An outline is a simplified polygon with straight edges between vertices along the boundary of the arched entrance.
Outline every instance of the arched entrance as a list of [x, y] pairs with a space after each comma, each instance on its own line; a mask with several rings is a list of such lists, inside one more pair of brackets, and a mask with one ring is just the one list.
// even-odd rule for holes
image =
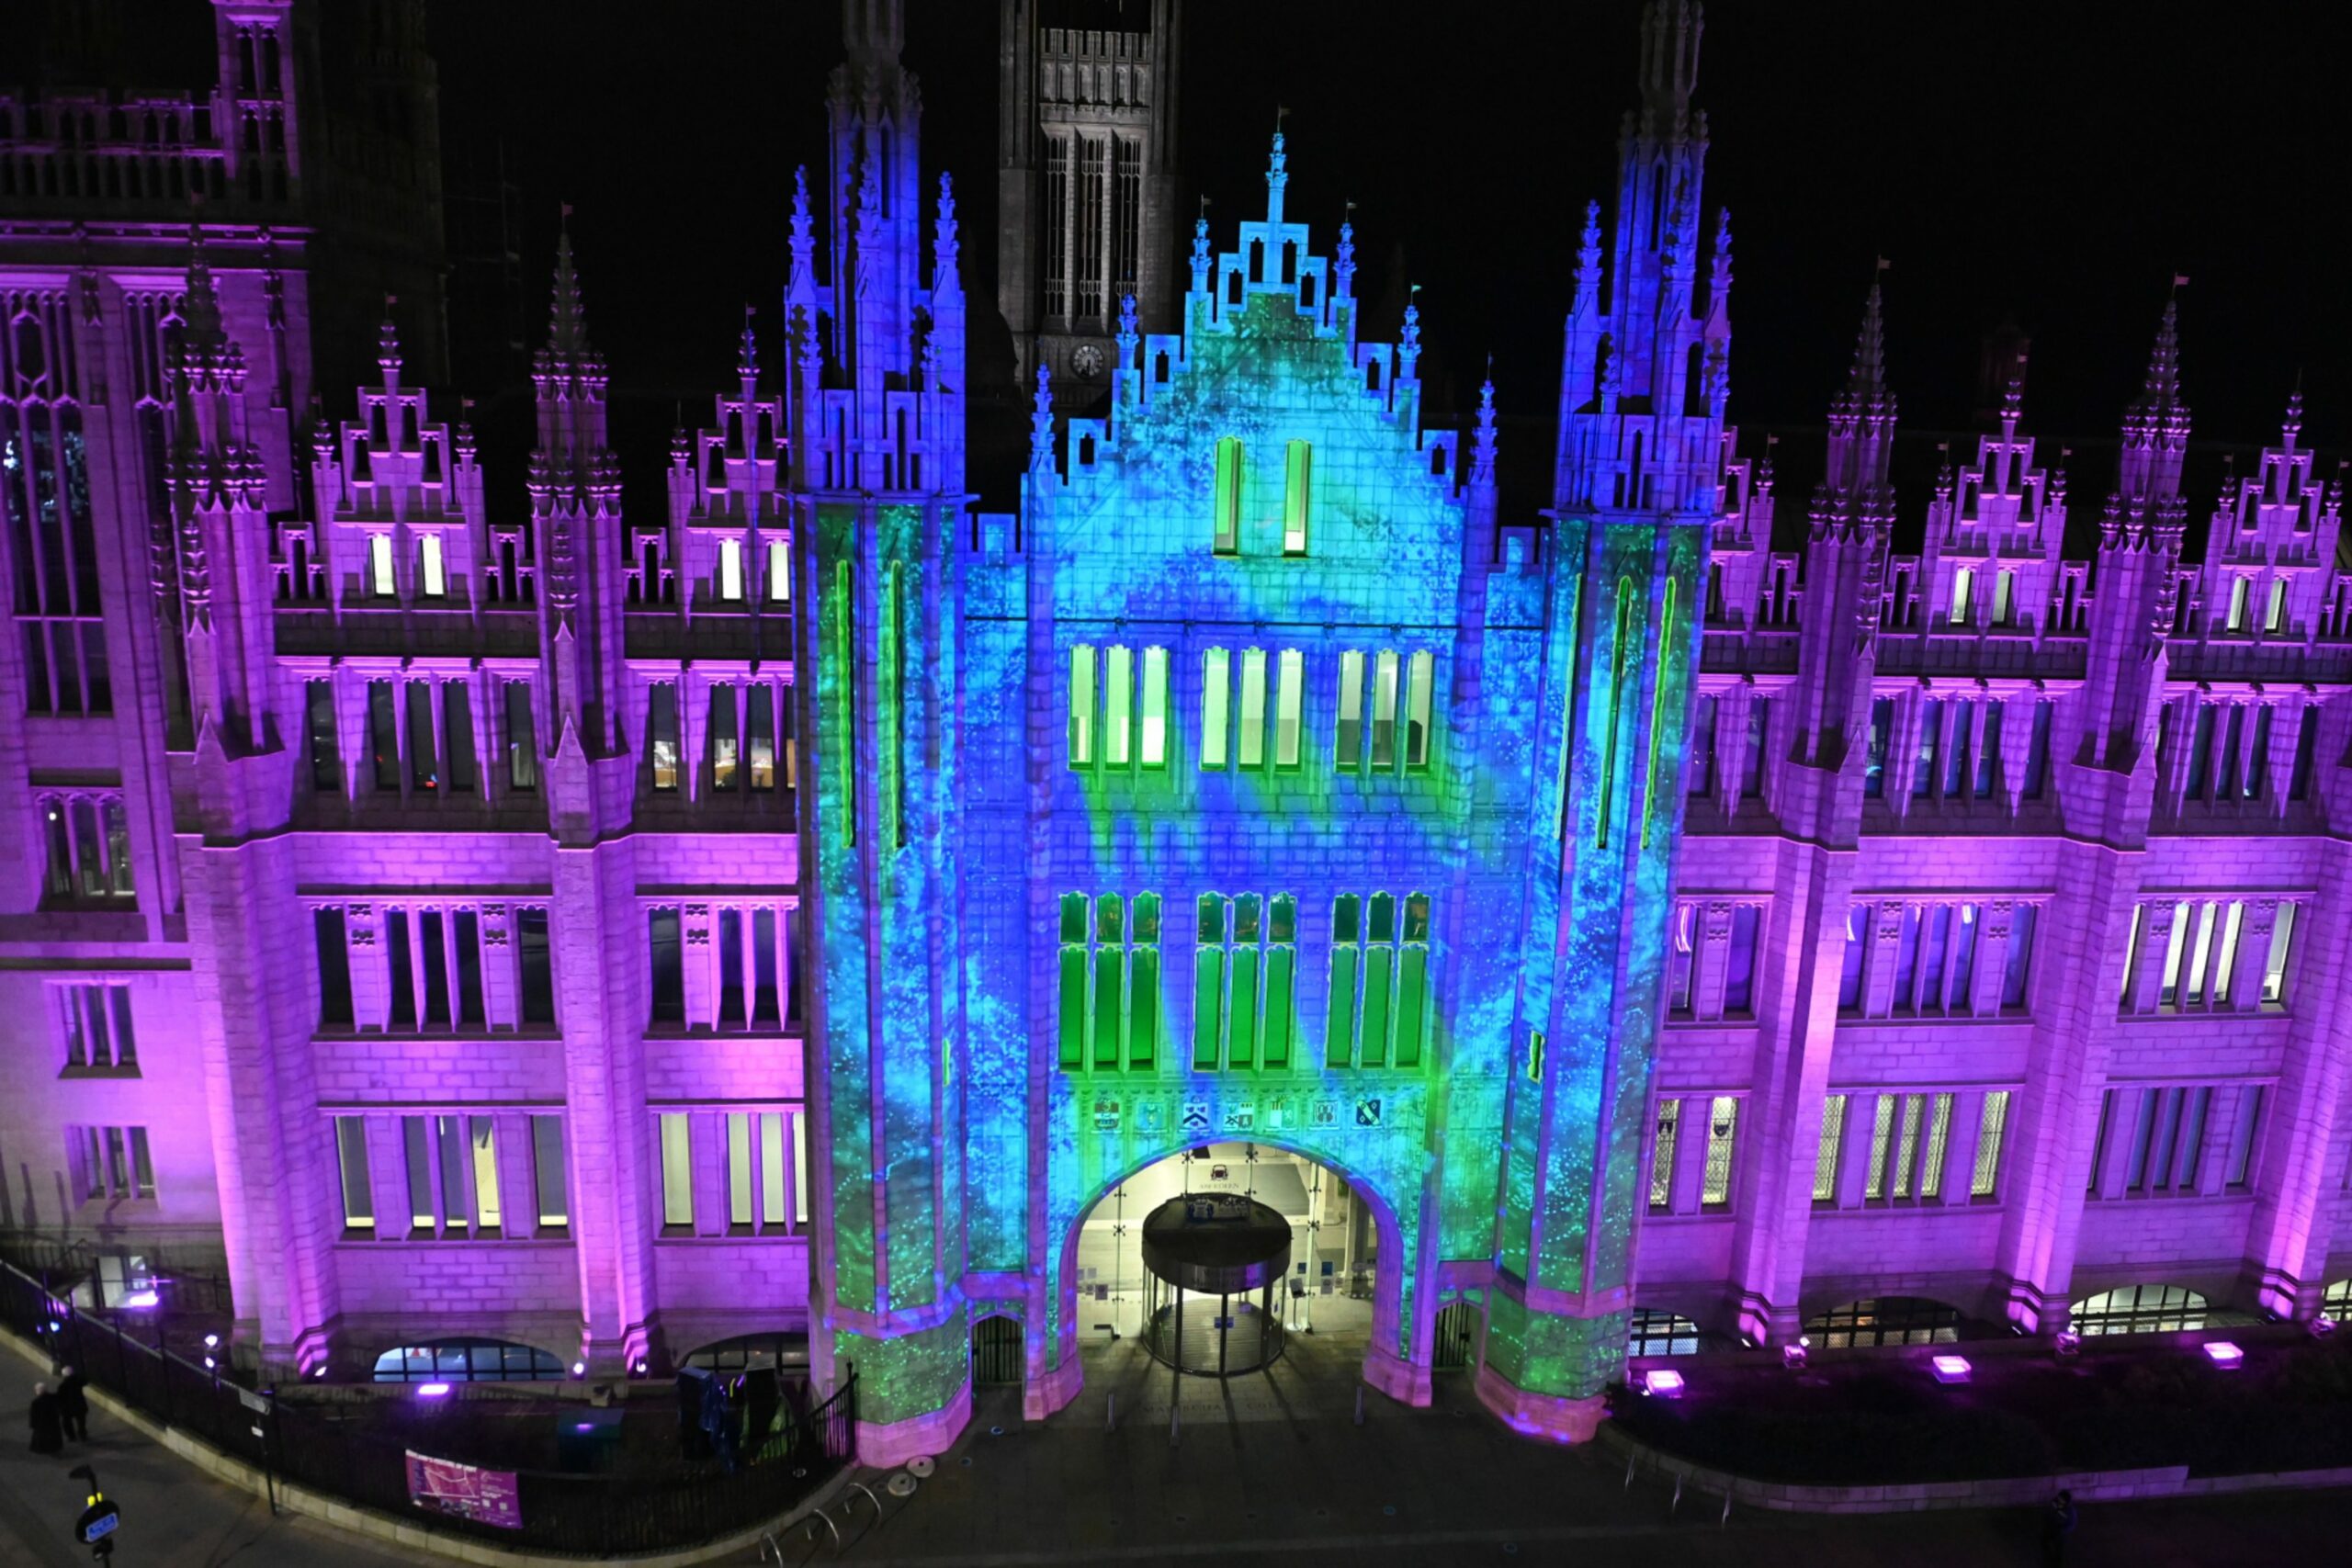
[[971, 1336], [971, 1367], [973, 1386], [1018, 1386], [1024, 1382], [1024, 1337], [1018, 1319], [998, 1313], [980, 1318], [973, 1325]]
[[1065, 1262], [1065, 1276], [1075, 1286], [1077, 1337], [1081, 1341], [1136, 1337], [1144, 1331], [1148, 1288], [1141, 1251], [1144, 1218], [1169, 1199], [1195, 1193], [1237, 1195], [1263, 1203], [1289, 1221], [1293, 1231], [1292, 1255], [1284, 1286], [1275, 1302], [1287, 1331], [1362, 1338], [1370, 1336], [1382, 1263], [1383, 1233], [1392, 1224], [1370, 1192], [1313, 1158], [1261, 1142], [1208, 1144], [1152, 1162], [1110, 1188], [1080, 1217]]

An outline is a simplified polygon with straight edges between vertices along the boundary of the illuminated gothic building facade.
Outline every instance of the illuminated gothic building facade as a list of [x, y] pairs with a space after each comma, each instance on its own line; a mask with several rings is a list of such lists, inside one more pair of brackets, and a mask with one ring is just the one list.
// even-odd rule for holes
[[[1390, 344], [1359, 332], [1352, 233], [1295, 211], [1277, 136], [1261, 213], [1144, 254], [1067, 341], [1022, 328], [1035, 415], [1017, 513], [971, 510], [959, 233], [951, 188], [928, 176], [897, 4], [848, 0], [825, 149], [793, 197], [780, 364], [742, 348], [734, 382], [671, 451], [663, 514], [627, 514], [605, 428], [605, 376], [569, 239], [559, 249], [524, 502], [489, 502], [475, 446], [390, 321], [370, 333], [376, 373], [304, 420], [313, 336], [292, 219], [219, 202], [76, 220], [64, 168], [146, 169], [151, 152], [62, 143], [51, 102], [11, 98], [0, 174], [0, 538], [15, 627], [2, 640], [0, 1226], [9, 1245], [81, 1247], [104, 1293], [155, 1265], [226, 1264], [241, 1358], [288, 1374], [367, 1378], [386, 1351], [447, 1338], [528, 1346], [504, 1372], [655, 1373], [715, 1342], [804, 1333], [820, 1381], [857, 1367], [869, 1460], [935, 1450], [969, 1411], [974, 1325], [1016, 1320], [1033, 1417], [1079, 1391], [1078, 1229], [1093, 1202], [1150, 1163], [1215, 1142], [1293, 1152], [1341, 1177], [1376, 1231], [1366, 1379], [1425, 1403], [1450, 1313], [1483, 1399], [1522, 1431], [1582, 1437], [1625, 1358], [1736, 1337], [2176, 1326], [2211, 1311], [2346, 1311], [2345, 962], [2352, 579], [2337, 570], [2338, 509], [2295, 424], [2192, 522], [2175, 310], [2167, 305], [2086, 561], [2064, 558], [2067, 476], [2038, 459], [2020, 396], [1934, 486], [1921, 547], [1898, 550], [1878, 291], [1872, 290], [1798, 551], [1773, 551], [1773, 481], [1729, 430], [1731, 231], [1703, 203], [1696, 6], [1652, 0], [1614, 202], [1592, 208], [1569, 276], [1550, 509], [1504, 514], [1492, 391], [1462, 431], [1424, 420], [1417, 310]], [[1148, 40], [1059, 39], [1012, 5], [1008, 76], [1042, 84], [1063, 53], [1148, 61]], [[302, 5], [218, 0], [226, 95], [248, 34], [301, 26]], [[1089, 417], [1055, 411], [1078, 338], [1104, 345]], [[235, 170], [214, 98], [213, 140], [162, 162]], [[99, 104], [111, 135], [164, 108]]]

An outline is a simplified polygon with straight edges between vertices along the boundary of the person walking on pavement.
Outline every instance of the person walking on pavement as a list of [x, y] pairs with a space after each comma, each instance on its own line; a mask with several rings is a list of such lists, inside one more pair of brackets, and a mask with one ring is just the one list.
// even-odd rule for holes
[[61, 1367], [61, 1380], [55, 1394], [65, 1440], [86, 1444], [88, 1440], [88, 1404], [85, 1391], [88, 1379], [71, 1364]]
[[2044, 1516], [2042, 1541], [2045, 1568], [2058, 1568], [2064, 1562], [2068, 1540], [2077, 1523], [2077, 1513], [2070, 1490], [2061, 1490], [2056, 1494]]
[[29, 1409], [30, 1451], [40, 1454], [55, 1454], [62, 1451], [63, 1439], [58, 1399], [46, 1382], [35, 1382]]

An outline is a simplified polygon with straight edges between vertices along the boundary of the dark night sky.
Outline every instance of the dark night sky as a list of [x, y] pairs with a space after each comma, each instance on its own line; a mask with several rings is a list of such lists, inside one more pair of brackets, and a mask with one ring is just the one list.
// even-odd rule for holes
[[[1935, 440], [1971, 429], [1983, 335], [2008, 316], [2033, 337], [2029, 428], [2075, 443], [2076, 513], [2110, 480], [2112, 431], [2137, 382], [2169, 277], [2183, 272], [2184, 382], [2204, 452], [2190, 471], [2195, 512], [2206, 507], [2222, 447], [2270, 440], [2299, 368], [2310, 400], [2306, 443], [2341, 448], [2352, 398], [2352, 292], [2323, 272], [2348, 140], [2329, 92], [2352, 27], [2343, 6], [1996, 0], [1945, 7], [1859, 0], [1717, 0], [1709, 6], [1698, 101], [1713, 119], [1707, 203], [1731, 206], [1736, 242], [1732, 416], [1747, 430], [1781, 430], [1782, 495], [1802, 497], [1819, 464], [1814, 429], [1843, 373], [1874, 256], [1888, 255], [1889, 355], [1909, 437], [1907, 511], [1921, 508]], [[1369, 302], [1390, 297], [1396, 261], [1421, 286], [1433, 405], [1469, 396], [1488, 352], [1510, 423], [1504, 463], [1519, 494], [1542, 488], [1576, 230], [1586, 197], [1611, 194], [1617, 119], [1632, 100], [1639, 0], [1404, 6], [1357, 0], [1192, 0], [1183, 67], [1182, 165], [1220, 229], [1262, 207], [1265, 145], [1277, 102], [1290, 107], [1290, 211], [1318, 225], [1317, 248], [1353, 198]], [[447, 152], [458, 161], [501, 145], [524, 204], [525, 310], [537, 343], [557, 201], [571, 201], [594, 333], [613, 366], [624, 455], [646, 486], [679, 397], [695, 405], [730, 373], [741, 303], [776, 299], [793, 165], [821, 159], [823, 77], [840, 55], [833, 0], [677, 0], [660, 7], [577, 5], [569, 0], [432, 0]], [[990, 0], [910, 0], [909, 62], [923, 78], [925, 164], [957, 175], [972, 291], [992, 298], [996, 10]]]

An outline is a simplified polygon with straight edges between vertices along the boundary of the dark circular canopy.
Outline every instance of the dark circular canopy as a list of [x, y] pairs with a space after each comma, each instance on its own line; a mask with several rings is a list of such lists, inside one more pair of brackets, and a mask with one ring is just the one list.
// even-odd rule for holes
[[1235, 1194], [1193, 1194], [1167, 1200], [1145, 1219], [1141, 1244], [1144, 1264], [1161, 1280], [1189, 1292], [1224, 1295], [1247, 1293], [1280, 1280], [1288, 1271], [1292, 1232], [1288, 1220], [1266, 1204]]

